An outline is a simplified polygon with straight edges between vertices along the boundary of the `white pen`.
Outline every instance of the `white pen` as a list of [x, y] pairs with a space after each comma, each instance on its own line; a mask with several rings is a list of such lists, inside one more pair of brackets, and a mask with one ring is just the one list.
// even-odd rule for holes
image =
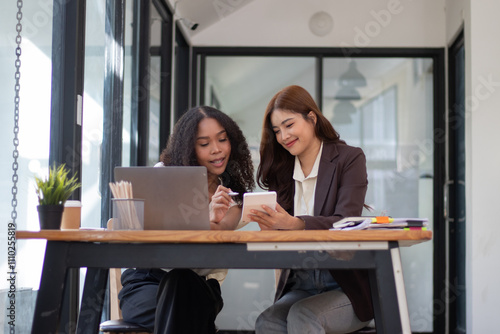
[[229, 192], [228, 195], [231, 196], [236, 196], [240, 194], [237, 192]]

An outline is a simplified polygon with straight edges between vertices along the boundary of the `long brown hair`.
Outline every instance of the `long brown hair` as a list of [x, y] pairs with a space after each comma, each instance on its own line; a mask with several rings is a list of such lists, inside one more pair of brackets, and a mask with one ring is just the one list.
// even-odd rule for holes
[[278, 200], [285, 210], [290, 211], [293, 207], [293, 195], [294, 185], [293, 180], [294, 158], [282, 145], [278, 143], [271, 124], [271, 115], [275, 109], [280, 109], [299, 114], [307, 121], [314, 122], [308, 115], [311, 111], [316, 115], [315, 136], [325, 142], [341, 142], [339, 135], [328, 120], [324, 117], [311, 95], [303, 88], [297, 85], [293, 85], [284, 88], [275, 95], [270, 101], [266, 109], [263, 124], [260, 148], [260, 163], [257, 172], [257, 181], [259, 186], [263, 188], [276, 191], [278, 195]]

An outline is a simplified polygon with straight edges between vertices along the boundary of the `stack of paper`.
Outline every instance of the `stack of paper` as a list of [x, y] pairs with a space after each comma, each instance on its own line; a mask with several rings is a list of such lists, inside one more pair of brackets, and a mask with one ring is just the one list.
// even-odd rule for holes
[[394, 218], [387, 216], [365, 216], [363, 217], [346, 217], [335, 223], [330, 230], [346, 230], [369, 229], [391, 228], [406, 229], [411, 229], [426, 230], [428, 223], [428, 218]]

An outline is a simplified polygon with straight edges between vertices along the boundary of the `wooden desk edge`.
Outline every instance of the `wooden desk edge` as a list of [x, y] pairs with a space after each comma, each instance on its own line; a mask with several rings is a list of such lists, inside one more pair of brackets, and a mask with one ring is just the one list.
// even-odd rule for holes
[[111, 242], [117, 242], [126, 243], [130, 242], [147, 243], [240, 243], [263, 242], [331, 242], [354, 241], [399, 241], [402, 246], [409, 246], [427, 241], [432, 239], [432, 232], [425, 230], [420, 231], [416, 230], [366, 230], [344, 231], [313, 230], [289, 231], [157, 231], [151, 230], [129, 231], [81, 230], [43, 230], [39, 231], [16, 231], [16, 239], [43, 239], [51, 241]]

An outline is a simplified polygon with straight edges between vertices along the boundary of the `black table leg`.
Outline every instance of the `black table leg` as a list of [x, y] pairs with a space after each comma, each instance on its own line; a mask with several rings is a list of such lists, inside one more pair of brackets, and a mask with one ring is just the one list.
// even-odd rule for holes
[[69, 244], [64, 242], [52, 242], [47, 242], [43, 268], [39, 290], [36, 302], [32, 330], [31, 334], [53, 334], [57, 333], [59, 324], [61, 319], [61, 311], [64, 293], [64, 288], [67, 270], [67, 261]]
[[376, 265], [375, 269], [370, 271], [370, 282], [374, 307], [375, 318], [375, 322], [377, 333], [383, 333], [392, 334], [403, 333], [397, 292], [392, 258], [391, 253], [392, 246], [386, 251], [376, 251], [375, 258]]
[[66, 274], [66, 281], [64, 290], [63, 303], [61, 311], [60, 323], [59, 328], [59, 333], [74, 334], [76, 330], [77, 319], [80, 306], [79, 299], [79, 282], [80, 268], [68, 268]]
[[109, 269], [105, 268], [87, 268], [81, 308], [77, 326], [77, 333], [85, 334], [90, 333], [98, 333], [98, 330], [101, 318], [106, 289], [107, 280], [108, 280]]

